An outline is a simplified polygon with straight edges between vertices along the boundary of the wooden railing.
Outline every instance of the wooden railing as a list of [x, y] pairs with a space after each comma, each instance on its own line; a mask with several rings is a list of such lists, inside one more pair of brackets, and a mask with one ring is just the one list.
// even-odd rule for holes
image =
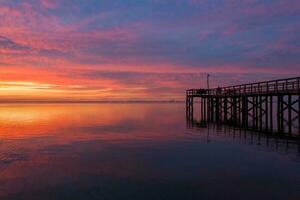
[[244, 95], [259, 94], [280, 93], [296, 92], [300, 92], [300, 77], [294, 77], [296, 78], [292, 78], [275, 80], [245, 84], [232, 86], [215, 88], [211, 89], [190, 89], [186, 91], [186, 95], [188, 96], [203, 95], [219, 95], [221, 96], [226, 95], [230, 96], [231, 95]]

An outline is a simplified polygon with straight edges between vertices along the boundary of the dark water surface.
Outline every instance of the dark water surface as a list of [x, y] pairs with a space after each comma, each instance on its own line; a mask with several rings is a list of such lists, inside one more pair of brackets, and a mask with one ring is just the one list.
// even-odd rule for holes
[[300, 153], [299, 142], [269, 138], [247, 132], [209, 125], [209, 128], [190, 128], [186, 126], [184, 104], [162, 104], [32, 104], [20, 105], [14, 104], [0, 105], [0, 199], [7, 200], [27, 199], [32, 200], [49, 200], [128, 199], [132, 200], [153, 199], [286, 199], [300, 199]]

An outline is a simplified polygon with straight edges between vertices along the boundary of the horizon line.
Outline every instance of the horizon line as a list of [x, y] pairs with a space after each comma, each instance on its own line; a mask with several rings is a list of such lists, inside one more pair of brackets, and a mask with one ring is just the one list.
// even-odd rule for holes
[[0, 104], [11, 103], [183, 103], [186, 101], [182, 100], [0, 100]]

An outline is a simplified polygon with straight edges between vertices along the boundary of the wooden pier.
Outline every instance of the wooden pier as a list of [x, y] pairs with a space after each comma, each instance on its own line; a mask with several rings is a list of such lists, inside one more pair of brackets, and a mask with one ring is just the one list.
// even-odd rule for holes
[[188, 121], [194, 120], [194, 108], [197, 104], [195, 102], [199, 102], [200, 117], [202, 121], [209, 122], [224, 123], [230, 125], [241, 127], [246, 129], [269, 133], [279, 134], [300, 137], [300, 77], [294, 77], [296, 78], [291, 78], [246, 84], [226, 87], [222, 87], [210, 89], [190, 89], [186, 91], [186, 116]]

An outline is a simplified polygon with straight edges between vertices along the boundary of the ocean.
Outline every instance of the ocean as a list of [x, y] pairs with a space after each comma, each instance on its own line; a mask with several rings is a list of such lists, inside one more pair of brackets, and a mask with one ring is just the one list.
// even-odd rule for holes
[[0, 104], [0, 199], [7, 200], [47, 200], [128, 199], [132, 200], [195, 199], [300, 199], [300, 141], [256, 133], [222, 125], [217, 125], [212, 123], [203, 125], [186, 123], [185, 103], [47, 103], [40, 104], [36, 103], [18, 104]]

